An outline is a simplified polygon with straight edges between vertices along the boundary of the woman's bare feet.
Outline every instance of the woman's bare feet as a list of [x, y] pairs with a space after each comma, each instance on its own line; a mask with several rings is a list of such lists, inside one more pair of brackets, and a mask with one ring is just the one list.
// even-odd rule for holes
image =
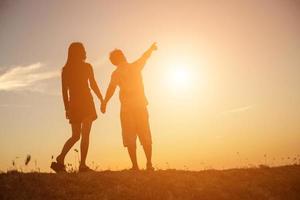
[[58, 155], [56, 159], [57, 163], [64, 165], [64, 158], [60, 155]]
[[50, 168], [56, 172], [56, 173], [65, 172], [66, 172], [65, 166], [63, 164], [56, 162], [52, 162]]

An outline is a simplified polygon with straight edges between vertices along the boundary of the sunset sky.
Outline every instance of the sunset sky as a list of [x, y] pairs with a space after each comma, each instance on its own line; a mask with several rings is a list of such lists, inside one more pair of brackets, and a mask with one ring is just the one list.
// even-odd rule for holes
[[[152, 54], [143, 72], [146, 94], [149, 101], [149, 110], [153, 141], [153, 159], [154, 167], [199, 170], [205, 168], [227, 168], [261, 164], [266, 162], [270, 165], [281, 165], [300, 154], [300, 1], [292, 0], [160, 0], [149, 1], [131, 0], [84, 1], [74, 0], [57, 1], [35, 0], [0, 0], [0, 7], [0, 152], [0, 170], [6, 171], [12, 167], [12, 160], [15, 160], [18, 166], [24, 168], [24, 159], [28, 153], [33, 157], [28, 169], [35, 169], [34, 160], [42, 171], [50, 172], [51, 155], [57, 156], [66, 140], [71, 134], [70, 126], [65, 117], [61, 92], [60, 71], [66, 61], [68, 45], [75, 40], [84, 43], [87, 54], [87, 62], [92, 64], [101, 92], [105, 92], [109, 82], [111, 73], [115, 69], [108, 59], [109, 52], [116, 48], [122, 49], [130, 62], [136, 60], [153, 42], [157, 42], [158, 50]], [[126, 150], [122, 145], [119, 115], [120, 104], [116, 93], [109, 104], [105, 115], [100, 113], [100, 106], [95, 97], [98, 119], [94, 122], [91, 133], [91, 141], [87, 161], [90, 166], [98, 164], [100, 169], [118, 170], [130, 167], [130, 161]], [[66, 163], [74, 164], [75, 148], [79, 149], [79, 142], [68, 154]], [[144, 167], [145, 161], [141, 146], [138, 145], [140, 167]]]

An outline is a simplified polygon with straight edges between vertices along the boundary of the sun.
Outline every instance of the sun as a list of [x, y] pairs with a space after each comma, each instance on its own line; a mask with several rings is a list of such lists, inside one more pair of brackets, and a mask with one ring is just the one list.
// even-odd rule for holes
[[172, 83], [176, 86], [181, 87], [186, 87], [189, 82], [189, 74], [187, 70], [183, 68], [177, 68], [173, 70], [170, 78], [172, 79]]
[[196, 62], [193, 58], [187, 57], [189, 58], [185, 58], [184, 56], [181, 57], [173, 57], [165, 60], [164, 66], [166, 66], [163, 71], [163, 80], [165, 89], [171, 93], [173, 99], [173, 95], [178, 96], [189, 96], [193, 94], [197, 91], [198, 91], [199, 87], [202, 87], [202, 82], [203, 78], [199, 78], [203, 76], [202, 75], [199, 70], [199, 65], [200, 67], [199, 61]]
[[185, 90], [190, 89], [192, 76], [190, 72], [187, 67], [181, 66], [175, 66], [175, 67], [170, 69], [168, 75], [168, 83], [170, 87], [176, 90], [178, 89], [183, 90], [183, 89]]

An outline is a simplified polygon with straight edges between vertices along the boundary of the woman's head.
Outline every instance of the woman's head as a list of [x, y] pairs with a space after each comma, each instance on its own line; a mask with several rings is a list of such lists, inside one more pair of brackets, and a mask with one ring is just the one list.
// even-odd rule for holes
[[66, 65], [73, 64], [71, 63], [76, 63], [85, 61], [86, 57], [86, 54], [85, 49], [82, 43], [78, 42], [74, 42], [70, 44], [68, 51], [68, 56]]

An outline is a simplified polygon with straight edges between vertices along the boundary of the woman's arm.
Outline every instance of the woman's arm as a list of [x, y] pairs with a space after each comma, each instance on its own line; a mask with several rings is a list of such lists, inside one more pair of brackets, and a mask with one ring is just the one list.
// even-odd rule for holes
[[94, 77], [94, 73], [91, 65], [90, 67], [90, 71], [89, 82], [92, 89], [102, 104], [103, 100], [103, 98], [99, 88], [96, 81]]
[[69, 103], [70, 105], [69, 100], [68, 87], [66, 82], [66, 78], [64, 74], [64, 72], [62, 72], [62, 93], [64, 104], [66, 114], [66, 118], [69, 119]]

